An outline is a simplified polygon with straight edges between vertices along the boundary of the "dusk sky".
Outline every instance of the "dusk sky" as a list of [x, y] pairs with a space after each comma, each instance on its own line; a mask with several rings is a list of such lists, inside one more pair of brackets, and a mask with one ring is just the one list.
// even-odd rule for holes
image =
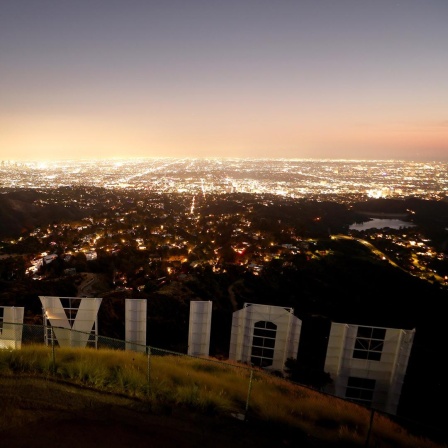
[[442, 160], [448, 162], [448, 0], [11, 0], [0, 0], [0, 160], [66, 159], [122, 157], [212, 157]]

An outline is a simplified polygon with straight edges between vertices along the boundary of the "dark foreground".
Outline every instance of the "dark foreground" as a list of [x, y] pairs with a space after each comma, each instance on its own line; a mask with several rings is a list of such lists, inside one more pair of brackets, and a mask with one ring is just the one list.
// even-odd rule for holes
[[306, 435], [270, 427], [257, 425], [253, 422], [239, 420], [230, 416], [206, 416], [175, 407], [167, 407], [156, 410], [148, 410], [143, 404], [125, 397], [118, 397], [68, 385], [35, 378], [0, 378], [0, 437], [8, 448], [24, 447], [45, 448], [52, 446], [64, 448], [138, 447], [165, 448], [175, 448], [212, 447], [216, 448], [269, 447], [288, 447], [292, 446], [311, 447], [328, 446], [309, 439]]

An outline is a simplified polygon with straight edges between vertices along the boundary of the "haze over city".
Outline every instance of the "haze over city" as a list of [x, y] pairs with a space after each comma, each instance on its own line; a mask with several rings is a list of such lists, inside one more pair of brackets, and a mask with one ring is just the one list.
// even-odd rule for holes
[[448, 157], [448, 46], [448, 3], [442, 0], [394, 2], [386, 1], [260, 1], [249, 0], [209, 1], [195, 0], [133, 1], [99, 0], [64, 2], [49, 0], [13, 0], [0, 3], [0, 160], [47, 160], [128, 157], [195, 157], [381, 159], [430, 161], [446, 161]]

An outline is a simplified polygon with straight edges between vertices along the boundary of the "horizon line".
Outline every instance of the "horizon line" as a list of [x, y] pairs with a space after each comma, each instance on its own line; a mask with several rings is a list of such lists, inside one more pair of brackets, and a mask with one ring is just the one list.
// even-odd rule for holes
[[448, 160], [426, 159], [407, 159], [399, 158], [375, 159], [353, 158], [309, 157], [305, 158], [289, 157], [232, 157], [216, 156], [212, 157], [190, 156], [184, 156], [180, 157], [172, 156], [145, 156], [125, 157], [113, 156], [111, 157], [70, 158], [54, 159], [2, 159], [0, 163], [41, 164], [52, 164], [73, 162], [116, 161], [124, 162], [129, 161], [154, 160], [180, 160], [223, 161], [265, 161], [308, 162], [367, 162], [371, 163], [376, 162], [386, 162], [423, 163], [448, 163]]

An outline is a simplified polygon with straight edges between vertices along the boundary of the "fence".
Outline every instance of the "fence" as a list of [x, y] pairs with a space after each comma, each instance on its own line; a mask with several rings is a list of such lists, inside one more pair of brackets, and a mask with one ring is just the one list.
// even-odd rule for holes
[[[89, 378], [87, 371], [79, 362], [74, 366], [73, 350], [87, 348], [98, 350], [110, 351], [108, 362], [114, 372], [115, 381], [127, 392], [132, 395], [150, 398], [164, 396], [173, 397], [174, 388], [183, 396], [181, 401], [207, 409], [209, 395], [213, 394], [216, 403], [216, 395], [222, 395], [223, 408], [230, 409], [232, 416], [245, 421], [254, 409], [260, 415], [269, 416], [276, 404], [269, 400], [272, 389], [280, 386], [289, 402], [295, 399], [294, 387], [299, 386], [315, 397], [315, 402], [327, 394], [276, 376], [260, 369], [243, 364], [220, 361], [215, 359], [198, 357], [94, 334], [81, 332], [64, 328], [41, 325], [30, 325], [3, 323], [0, 329], [0, 348], [15, 352], [26, 346], [40, 345], [46, 355], [38, 363], [37, 369], [42, 373], [57, 377], [62, 375], [69, 379], [92, 382], [101, 388], [105, 384], [100, 384], [104, 375], [100, 366], [88, 366], [93, 370], [97, 369], [96, 377]], [[429, 428], [424, 425], [391, 415], [385, 416], [413, 434], [435, 440], [444, 440], [442, 431], [436, 428]], [[375, 426], [384, 413], [371, 409], [365, 432], [365, 447], [382, 446], [375, 443]], [[343, 403], [347, 400], [331, 396], [330, 397]], [[302, 393], [298, 396], [303, 401], [306, 394]], [[94, 363], [91, 357], [84, 362]], [[91, 349], [78, 354], [89, 353]], [[129, 358], [129, 352], [136, 354]], [[172, 401], [180, 401], [178, 396]], [[297, 404], [297, 412], [302, 412]]]

